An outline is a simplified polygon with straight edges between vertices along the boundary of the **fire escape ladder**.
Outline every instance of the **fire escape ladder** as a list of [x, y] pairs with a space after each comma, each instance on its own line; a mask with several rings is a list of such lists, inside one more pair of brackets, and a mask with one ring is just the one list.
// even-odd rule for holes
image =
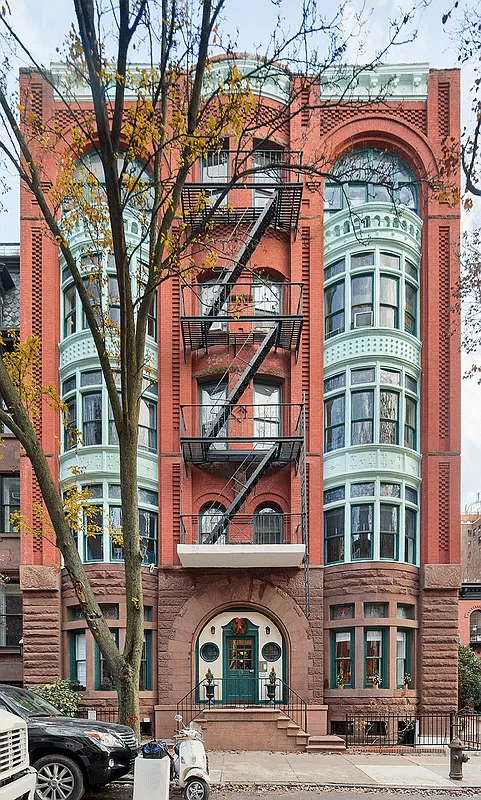
[[271, 223], [275, 217], [278, 198], [277, 190], [269, 199], [261, 213], [248, 233], [247, 237], [231, 267], [223, 273], [223, 277], [219, 282], [219, 292], [212, 305], [202, 318], [204, 332], [207, 333], [216, 318], [228, 302], [232, 287], [238, 279]]
[[225, 424], [233, 408], [239, 400], [256, 372], [267, 356], [273, 346], [277, 341], [281, 324], [277, 323], [267, 333], [262, 342], [247, 365], [244, 371], [224, 402], [221, 407], [217, 415], [205, 432], [205, 438], [213, 440], [205, 444], [205, 451], [207, 452], [213, 441]]
[[227, 528], [229, 523], [240, 508], [250, 493], [255, 487], [260, 479], [276, 456], [278, 449], [277, 444], [274, 444], [265, 454], [223, 515], [216, 524], [209, 537], [205, 541], [206, 545], [214, 543], [223, 535]]

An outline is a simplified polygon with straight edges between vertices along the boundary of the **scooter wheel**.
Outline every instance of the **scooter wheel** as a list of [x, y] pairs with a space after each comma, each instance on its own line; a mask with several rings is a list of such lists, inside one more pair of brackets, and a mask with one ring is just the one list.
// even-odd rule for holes
[[187, 780], [184, 790], [184, 796], [185, 800], [205, 800], [209, 797], [210, 789], [209, 785], [202, 778], [193, 777]]

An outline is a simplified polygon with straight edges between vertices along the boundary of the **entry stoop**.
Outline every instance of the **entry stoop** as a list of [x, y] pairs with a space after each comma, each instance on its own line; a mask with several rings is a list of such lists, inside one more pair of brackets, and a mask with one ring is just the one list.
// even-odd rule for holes
[[305, 749], [306, 752], [317, 753], [334, 753], [346, 751], [346, 747], [345, 742], [342, 738], [335, 735], [326, 735], [322, 736], [309, 736], [309, 741]]
[[309, 734], [304, 731], [279, 708], [254, 706], [245, 708], [227, 707], [204, 709], [201, 720], [196, 719], [202, 726], [204, 733], [204, 741], [206, 749], [213, 750], [272, 750], [296, 752], [305, 751], [309, 741]]

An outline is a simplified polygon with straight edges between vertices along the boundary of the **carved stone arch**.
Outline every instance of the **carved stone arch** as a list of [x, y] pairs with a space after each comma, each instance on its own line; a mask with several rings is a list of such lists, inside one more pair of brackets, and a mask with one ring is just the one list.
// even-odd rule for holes
[[195, 647], [200, 632], [210, 619], [223, 611], [240, 606], [257, 611], [270, 618], [278, 627], [283, 634], [286, 645], [286, 670], [288, 681], [294, 690], [303, 697], [307, 697], [313, 692], [308, 680], [313, 670], [314, 643], [311, 636], [309, 623], [301, 607], [295, 599], [282, 589], [267, 581], [251, 577], [248, 581], [243, 577], [224, 575], [203, 585], [202, 590], [187, 600], [173, 621], [172, 634], [167, 647], [167, 656], [171, 675], [185, 674], [186, 668], [185, 652], [189, 652], [190, 685], [193, 685], [195, 673]]

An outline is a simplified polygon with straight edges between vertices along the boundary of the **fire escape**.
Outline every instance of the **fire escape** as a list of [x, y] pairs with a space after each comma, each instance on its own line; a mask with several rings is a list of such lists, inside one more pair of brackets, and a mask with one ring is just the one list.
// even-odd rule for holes
[[[241, 399], [270, 353], [281, 350], [298, 354], [302, 325], [302, 288], [300, 284], [278, 283], [264, 276], [248, 283], [242, 281], [248, 262], [269, 229], [289, 231], [297, 225], [302, 189], [299, 179], [291, 181], [289, 171], [276, 164], [275, 177], [267, 169], [265, 184], [260, 174], [251, 184], [243, 183], [235, 202], [223, 207], [219, 206], [212, 222], [235, 227], [241, 247], [212, 283], [183, 287], [181, 318], [184, 353], [207, 352], [212, 348], [223, 347], [234, 355], [226, 374], [239, 373], [234, 385], [219, 394], [210, 406], [182, 406], [181, 448], [186, 471], [191, 464], [202, 469], [216, 468], [227, 477], [222, 497], [231, 496], [231, 503], [212, 514], [207, 530], [201, 530], [197, 515], [182, 515], [182, 537], [178, 551], [183, 566], [300, 566], [307, 548], [304, 433], [303, 404], [245, 405]], [[284, 515], [268, 528], [256, 531], [252, 517], [244, 513], [246, 501], [268, 469], [291, 465], [300, 481], [300, 502], [298, 513]], [[197, 225], [208, 211], [199, 200], [201, 194], [223, 192], [225, 183], [207, 181], [186, 185], [182, 196], [185, 219], [192, 225]], [[258, 561], [261, 548], [264, 560]]]

